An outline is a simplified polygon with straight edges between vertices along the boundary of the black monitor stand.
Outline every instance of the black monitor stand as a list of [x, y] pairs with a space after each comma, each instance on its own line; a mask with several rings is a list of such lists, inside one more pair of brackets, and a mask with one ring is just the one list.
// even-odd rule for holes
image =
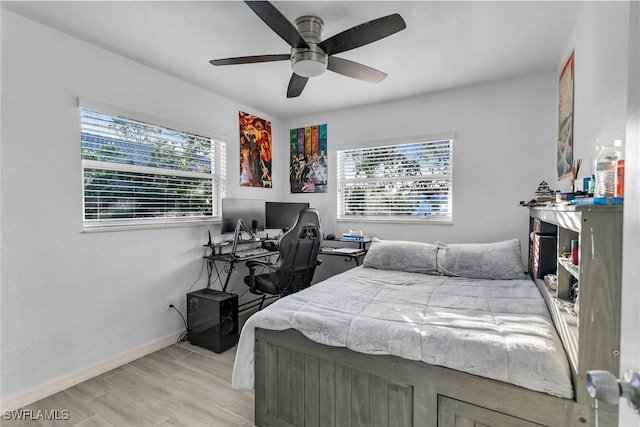
[[233, 255], [235, 255], [238, 243], [242, 243], [242, 232], [246, 232], [251, 240], [255, 240], [255, 235], [253, 231], [246, 225], [242, 219], [238, 219], [236, 225], [231, 253]]

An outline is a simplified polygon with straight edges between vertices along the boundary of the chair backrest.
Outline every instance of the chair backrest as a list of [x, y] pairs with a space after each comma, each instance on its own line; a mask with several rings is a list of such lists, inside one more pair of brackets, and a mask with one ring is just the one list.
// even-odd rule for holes
[[316, 268], [319, 249], [323, 238], [318, 211], [312, 208], [305, 208], [299, 212], [295, 225], [280, 238], [279, 245], [279, 258], [277, 270], [270, 274], [270, 280], [279, 291], [289, 289], [295, 292], [310, 285]]

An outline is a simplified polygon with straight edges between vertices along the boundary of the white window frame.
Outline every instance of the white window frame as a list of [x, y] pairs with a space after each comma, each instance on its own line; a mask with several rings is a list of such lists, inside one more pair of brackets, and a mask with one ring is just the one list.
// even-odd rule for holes
[[[366, 222], [442, 224], [451, 224], [453, 220], [453, 149], [455, 134], [449, 132], [444, 134], [406, 138], [398, 141], [388, 141], [362, 147], [338, 150], [337, 155], [337, 222]], [[387, 175], [375, 177], [367, 176], [367, 171], [373, 173], [371, 167], [360, 167], [361, 172], [357, 174], [353, 159], [359, 156], [387, 156], [398, 148], [402, 151], [411, 149], [411, 153], [418, 151], [426, 154], [431, 153], [444, 160], [439, 166], [431, 168], [431, 164], [424, 162], [420, 163], [420, 173], [415, 175], [406, 174], [402, 171], [394, 171], [392, 176]], [[359, 185], [405, 186], [409, 182], [426, 182], [430, 185], [438, 185], [435, 190], [430, 190], [431, 196], [426, 196], [409, 188], [408, 199], [422, 206], [402, 212], [402, 208], [396, 203], [387, 202], [388, 212], [380, 208], [381, 203], [376, 204], [376, 196], [380, 194], [373, 191], [365, 191], [364, 199], [358, 207], [363, 209], [363, 213], [347, 213], [349, 188]], [[381, 210], [370, 214], [366, 214], [366, 207], [369, 203]], [[444, 198], [438, 197], [436, 202], [425, 201], [439, 194]], [[447, 188], [442, 188], [444, 182]], [[375, 161], [369, 164], [376, 165]]]
[[[82, 205], [83, 231], [102, 231], [198, 225], [204, 223], [219, 223], [221, 219], [221, 200], [226, 194], [226, 144], [221, 138], [212, 136], [210, 132], [194, 129], [184, 125], [171, 122], [84, 98], [78, 98], [80, 121], [80, 128], [83, 128], [82, 110], [92, 111], [112, 117], [136, 122], [198, 137], [210, 141], [211, 145], [211, 173], [135, 165], [87, 159], [82, 158]], [[207, 180], [211, 182], [211, 212], [206, 214], [181, 216], [159, 215], [155, 217], [135, 218], [86, 218], [87, 207], [85, 201], [85, 171], [89, 169], [101, 169], [119, 173], [130, 173], [161, 176], [172, 176]]]

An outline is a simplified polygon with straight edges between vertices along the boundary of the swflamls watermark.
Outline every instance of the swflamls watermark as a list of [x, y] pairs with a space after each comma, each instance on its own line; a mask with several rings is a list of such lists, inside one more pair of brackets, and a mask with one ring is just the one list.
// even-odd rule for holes
[[61, 410], [51, 410], [43, 409], [45, 410], [23, 409], [18, 409], [16, 410], [4, 410], [2, 416], [3, 420], [36, 420], [59, 421], [65, 421], [70, 419], [70, 411], [65, 409]]

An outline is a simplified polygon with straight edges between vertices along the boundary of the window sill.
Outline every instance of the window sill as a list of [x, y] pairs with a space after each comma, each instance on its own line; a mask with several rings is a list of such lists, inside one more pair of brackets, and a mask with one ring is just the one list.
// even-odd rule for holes
[[140, 223], [132, 223], [90, 224], [91, 225], [83, 224], [82, 233], [95, 233], [104, 232], [127, 231], [174, 228], [191, 227], [207, 225], [219, 225], [221, 222], [219, 218], [207, 218], [205, 219], [193, 219], [189, 220], [168, 222], [164, 221], [156, 221], [144, 224]]
[[336, 222], [369, 223], [376, 223], [399, 224], [418, 224], [441, 225], [452, 225], [453, 223], [451, 218], [436, 219], [432, 218], [427, 219], [423, 218], [378, 218], [356, 217], [350, 217], [348, 218], [338, 218]]

